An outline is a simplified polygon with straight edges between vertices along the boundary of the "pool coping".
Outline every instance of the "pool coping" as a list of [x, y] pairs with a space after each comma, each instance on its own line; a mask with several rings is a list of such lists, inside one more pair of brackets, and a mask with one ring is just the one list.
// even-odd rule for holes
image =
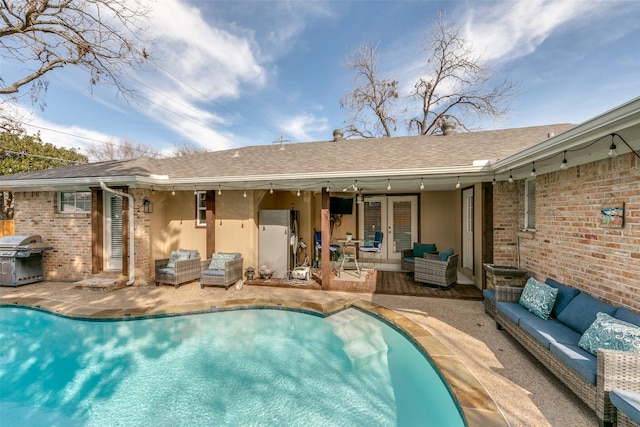
[[326, 317], [348, 308], [356, 308], [369, 313], [391, 325], [413, 342], [416, 346], [430, 361], [442, 376], [457, 402], [466, 425], [470, 427], [501, 427], [510, 425], [504, 415], [486, 389], [475, 376], [451, 350], [423, 326], [390, 309], [372, 302], [359, 299], [338, 299], [324, 303], [311, 301], [271, 298], [240, 298], [221, 301], [147, 307], [135, 307], [123, 309], [91, 307], [68, 302], [36, 297], [23, 297], [7, 295], [0, 297], [0, 307], [19, 307], [35, 309], [66, 317], [82, 320], [104, 321], [113, 320], [131, 320], [157, 317], [174, 316], [240, 309], [272, 308], [294, 310], [316, 314]]

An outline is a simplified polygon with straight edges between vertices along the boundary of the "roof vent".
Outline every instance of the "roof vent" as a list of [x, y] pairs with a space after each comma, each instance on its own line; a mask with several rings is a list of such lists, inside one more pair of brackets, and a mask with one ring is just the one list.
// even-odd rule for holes
[[553, 132], [548, 132], [547, 138], [551, 138], [555, 136], [555, 133]]
[[444, 122], [442, 126], [442, 129], [443, 135], [447, 136], [453, 134], [456, 126], [456, 123], [454, 122]]
[[340, 129], [335, 129], [333, 132], [333, 142], [338, 141], [343, 139], [343, 131]]

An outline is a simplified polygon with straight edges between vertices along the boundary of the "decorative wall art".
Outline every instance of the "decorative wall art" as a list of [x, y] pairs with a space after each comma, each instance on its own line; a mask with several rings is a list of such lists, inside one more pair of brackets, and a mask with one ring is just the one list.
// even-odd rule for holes
[[624, 224], [624, 203], [612, 203], [602, 207], [600, 211], [600, 221], [601, 227], [606, 228], [622, 228]]

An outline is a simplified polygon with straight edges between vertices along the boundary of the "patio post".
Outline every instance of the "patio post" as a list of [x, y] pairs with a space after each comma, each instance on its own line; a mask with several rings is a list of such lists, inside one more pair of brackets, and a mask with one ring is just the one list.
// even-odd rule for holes
[[331, 274], [330, 261], [331, 253], [329, 249], [330, 247], [331, 232], [330, 227], [330, 193], [324, 188], [322, 189], [321, 212], [321, 246], [325, 249], [321, 251], [321, 273], [322, 289], [327, 291], [330, 287]]

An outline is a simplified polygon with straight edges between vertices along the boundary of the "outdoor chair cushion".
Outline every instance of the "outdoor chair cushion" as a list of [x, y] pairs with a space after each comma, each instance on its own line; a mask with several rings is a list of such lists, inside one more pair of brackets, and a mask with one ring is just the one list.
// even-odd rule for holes
[[495, 303], [496, 298], [495, 295], [495, 290], [491, 289], [484, 289], [482, 292], [484, 298], [489, 300]]
[[558, 316], [575, 296], [577, 296], [580, 292], [579, 290], [568, 286], [556, 281], [556, 280], [547, 277], [545, 283], [550, 286], [558, 289], [556, 301], [551, 312], [551, 317], [557, 318]]
[[590, 384], [595, 385], [596, 383], [597, 371], [597, 358], [577, 345], [566, 344], [557, 342], [552, 342], [550, 345], [550, 351], [567, 366], [576, 372], [581, 377]]
[[175, 268], [171, 267], [166, 267], [164, 268], [160, 268], [156, 270], [156, 275], [161, 274], [174, 276], [175, 274]]
[[188, 259], [194, 259], [198, 257], [199, 257], [199, 252], [196, 250], [181, 249], [183, 248], [179, 249], [179, 252], [185, 252], [189, 254]]
[[169, 268], [174, 268], [175, 266], [175, 262], [181, 260], [189, 259], [189, 253], [185, 251], [172, 251], [167, 265], [166, 267]]
[[224, 270], [226, 261], [227, 262], [235, 259], [239, 259], [240, 255], [239, 253], [214, 253], [212, 256], [211, 261], [208, 267], [208, 270]]
[[223, 269], [205, 269], [202, 274], [206, 276], [217, 277], [223, 277], [225, 274], [225, 270]]
[[426, 253], [436, 253], [437, 249], [436, 244], [426, 244], [422, 243], [414, 242], [413, 249], [413, 256], [416, 257], [423, 257], [425, 252]]
[[580, 338], [578, 345], [596, 356], [599, 349], [609, 349], [635, 352], [640, 354], [640, 327], [624, 321], [615, 318], [605, 313], [598, 313], [596, 319]]
[[581, 334], [586, 331], [596, 318], [598, 312], [606, 313], [612, 316], [616, 313], [617, 308], [599, 300], [586, 293], [582, 292], [576, 296], [558, 316], [558, 320], [570, 327]]
[[527, 316], [520, 319], [519, 326], [533, 338], [545, 347], [549, 349], [551, 342], [559, 342], [565, 344], [577, 345], [581, 337], [580, 334], [567, 326], [554, 319], [544, 320], [537, 316]]
[[618, 410], [622, 412], [630, 419], [637, 424], [640, 425], [640, 392], [629, 391], [625, 390], [612, 390], [610, 393], [610, 398], [611, 402]]
[[546, 320], [548, 319], [556, 300], [558, 289], [537, 281], [533, 278], [529, 278], [526, 284], [519, 300], [520, 304], [539, 317]]
[[531, 316], [535, 316], [527, 309], [521, 305], [517, 303], [513, 303], [509, 302], [500, 301], [496, 303], [496, 310], [502, 313], [515, 324], [518, 325], [522, 317]]

